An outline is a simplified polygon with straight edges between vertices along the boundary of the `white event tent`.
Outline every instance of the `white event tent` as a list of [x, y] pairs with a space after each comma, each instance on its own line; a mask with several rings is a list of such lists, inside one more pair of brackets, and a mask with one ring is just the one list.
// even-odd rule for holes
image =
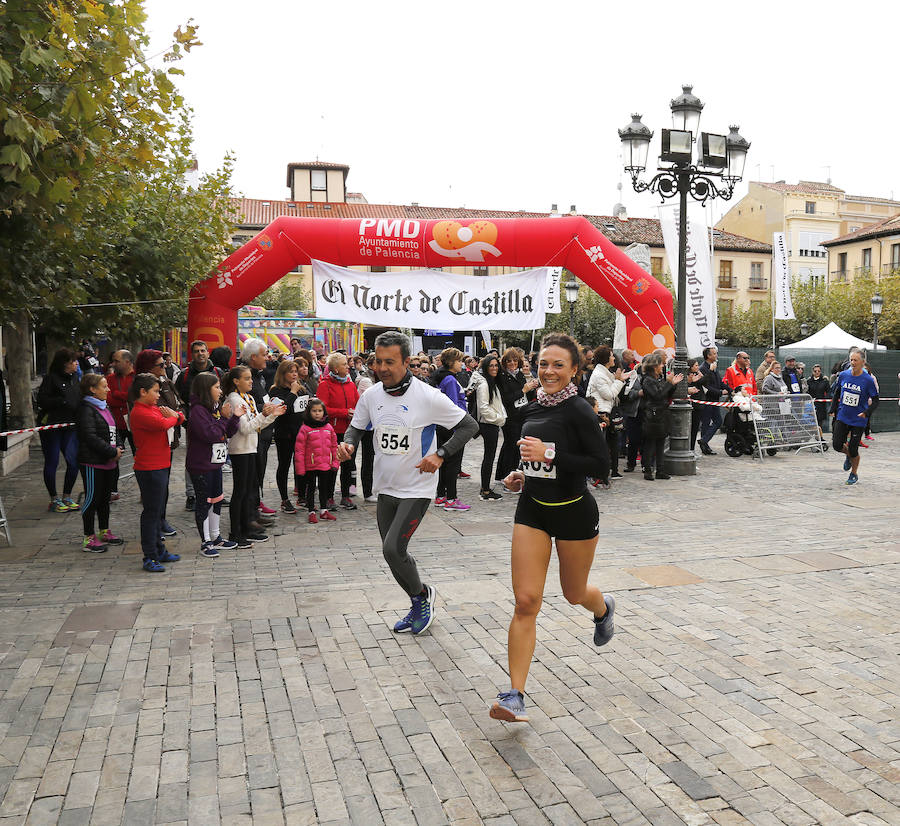
[[[848, 350], [852, 345], [865, 350], [873, 350], [872, 343], [858, 338], [846, 332], [835, 323], [831, 322], [823, 328], [807, 338], [797, 342], [780, 346], [780, 350], [790, 349], [821, 350]], [[879, 344], [876, 349], [883, 350], [887, 348], [883, 345]]]

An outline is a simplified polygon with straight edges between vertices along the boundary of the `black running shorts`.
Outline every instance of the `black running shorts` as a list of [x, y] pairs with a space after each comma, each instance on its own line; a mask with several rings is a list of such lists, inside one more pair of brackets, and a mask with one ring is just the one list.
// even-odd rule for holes
[[852, 427], [835, 417], [832, 430], [833, 440], [833, 447], [836, 452], [841, 452], [843, 447], [849, 436], [848, 451], [848, 455], [852, 458], [859, 456], [859, 447], [865, 428], [865, 420], [861, 419], [862, 424], [858, 427]]
[[515, 513], [514, 522], [540, 530], [559, 540], [580, 541], [597, 537], [599, 530], [599, 513], [596, 500], [586, 491], [576, 499], [560, 503], [547, 503], [536, 500], [524, 493], [520, 496]]

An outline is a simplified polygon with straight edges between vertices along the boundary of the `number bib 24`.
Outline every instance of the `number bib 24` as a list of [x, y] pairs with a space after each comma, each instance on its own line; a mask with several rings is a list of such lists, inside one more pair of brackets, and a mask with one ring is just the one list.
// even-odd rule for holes
[[222, 464], [226, 461], [227, 455], [227, 445], [224, 443], [213, 443], [211, 453], [211, 463], [218, 464]]
[[393, 426], [383, 425], [377, 428], [375, 441], [377, 448], [382, 454], [391, 455], [405, 455], [409, 453], [410, 447], [410, 428], [398, 426]]
[[[557, 474], [556, 466], [553, 462], [539, 461], [530, 461], [520, 460], [519, 470], [523, 471], [526, 477], [545, 479], [557, 479]], [[545, 442], [544, 444], [551, 449], [555, 449], [555, 443]]]

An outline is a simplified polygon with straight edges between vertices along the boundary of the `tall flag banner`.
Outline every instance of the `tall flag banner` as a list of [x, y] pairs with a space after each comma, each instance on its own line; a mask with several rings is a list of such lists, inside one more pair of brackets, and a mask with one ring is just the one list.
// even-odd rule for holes
[[561, 312], [560, 291], [560, 286], [563, 269], [562, 267], [553, 267], [547, 269], [547, 301], [546, 312], [549, 314], [555, 314]]
[[787, 258], [787, 249], [785, 233], [773, 233], [773, 278], [775, 297], [775, 309], [774, 318], [781, 320], [792, 319], [796, 318], [793, 308], [790, 289], [790, 279]]
[[[717, 309], [715, 288], [713, 281], [709, 242], [709, 232], [703, 207], [699, 204], [690, 204], [687, 211], [686, 295], [686, 347], [689, 355], [700, 356], [704, 348], [715, 346], [715, 335], [717, 323]], [[667, 255], [673, 277], [673, 290], [677, 299], [679, 250], [678, 235], [680, 205], [675, 205], [659, 207], [660, 223]]]

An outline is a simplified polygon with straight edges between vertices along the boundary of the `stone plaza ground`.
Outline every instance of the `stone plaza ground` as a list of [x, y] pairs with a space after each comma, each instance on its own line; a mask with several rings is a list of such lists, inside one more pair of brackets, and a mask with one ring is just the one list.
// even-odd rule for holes
[[143, 573], [137, 537], [139, 506], [135, 480], [123, 480], [111, 525], [128, 543], [100, 556], [80, 552], [80, 515], [47, 514], [37, 449], [28, 464], [0, 482], [0, 495], [12, 520], [13, 546], [0, 548], [0, 824], [493, 824], [758, 824], [900, 824], [900, 517], [900, 434], [880, 434], [864, 453], [859, 485], [848, 488], [836, 454], [787, 453], [762, 462], [723, 456], [701, 458], [697, 477], [650, 483], [633, 473], [596, 493], [603, 521], [592, 581], [617, 596], [617, 635], [605, 649], [594, 649], [590, 617], [563, 599], [552, 563], [527, 695], [531, 724], [508, 725], [489, 719], [487, 709], [499, 689], [506, 689], [506, 630], [513, 604], [508, 563], [514, 495], [492, 504], [476, 500], [480, 440], [467, 449], [461, 496], [474, 507], [466, 514], [431, 510], [411, 546], [426, 580], [437, 586], [439, 611], [431, 630], [418, 638], [392, 634], [391, 625], [409, 606], [382, 560], [372, 505], [339, 514], [337, 523], [308, 525], [304, 514], [280, 516], [272, 541], [213, 560], [201, 558], [191, 514], [184, 511], [182, 471], [173, 472], [169, 517], [181, 533], [168, 546], [184, 556], [164, 574]]

